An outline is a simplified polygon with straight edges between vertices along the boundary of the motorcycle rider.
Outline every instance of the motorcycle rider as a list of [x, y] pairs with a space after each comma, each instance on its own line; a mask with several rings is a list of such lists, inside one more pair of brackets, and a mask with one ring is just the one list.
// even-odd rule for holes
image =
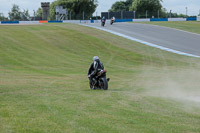
[[94, 86], [95, 85], [97, 81], [96, 81], [95, 77], [100, 70], [104, 70], [104, 68], [103, 64], [100, 60], [98, 56], [94, 56], [93, 59], [93, 61], [90, 66], [88, 72], [88, 77], [90, 81], [90, 85], [91, 83], [93, 86], [91, 89], [94, 89]]
[[114, 23], [115, 22], [115, 18], [114, 15], [111, 19], [113, 22]]
[[104, 15], [101, 20], [102, 23], [104, 19], [104, 22], [106, 22], [106, 19]]
[[112, 25], [115, 21], [115, 17], [113, 16], [111, 19], [110, 24]]

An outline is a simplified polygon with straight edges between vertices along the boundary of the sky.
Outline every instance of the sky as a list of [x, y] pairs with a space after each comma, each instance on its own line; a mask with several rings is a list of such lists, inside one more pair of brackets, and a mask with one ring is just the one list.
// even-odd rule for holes
[[[186, 14], [186, 8], [187, 6], [188, 14], [189, 15], [198, 15], [200, 12], [200, 0], [163, 0], [162, 4], [164, 8], [166, 8], [168, 12], [171, 10], [172, 10], [172, 12], [180, 14], [180, 13], [185, 14]], [[3, 13], [6, 17], [9, 11], [10, 11], [13, 4], [18, 4], [21, 10], [25, 9], [29, 9], [29, 13], [30, 13], [32, 17], [33, 13], [33, 10], [36, 10], [42, 5], [39, 3], [44, 2], [52, 2], [55, 0], [0, 0], [0, 13]], [[117, 1], [121, 1], [119, 0], [98, 0], [99, 4], [98, 2], [99, 5], [96, 10], [94, 14], [96, 15], [96, 12], [99, 16], [101, 12], [105, 12], [109, 10], [111, 8], [112, 4], [116, 2]], [[122, 0], [123, 1], [125, 0]]]

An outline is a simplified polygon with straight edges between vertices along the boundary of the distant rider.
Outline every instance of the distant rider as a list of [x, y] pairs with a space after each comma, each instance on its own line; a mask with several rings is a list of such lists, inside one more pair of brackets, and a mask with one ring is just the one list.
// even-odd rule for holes
[[88, 77], [90, 81], [90, 82], [93, 86], [93, 88], [90, 89], [94, 89], [94, 84], [95, 85], [97, 81], [96, 81], [95, 77], [99, 71], [104, 70], [104, 68], [103, 64], [100, 60], [98, 56], [94, 56], [93, 59], [92, 65], [91, 63], [89, 70], [88, 71]]
[[101, 22], [104, 22], [102, 21], [106, 22], [106, 19], [104, 15], [103, 18], [102, 17]]
[[111, 19], [113, 22], [114, 23], [115, 22], [115, 18], [114, 15]]

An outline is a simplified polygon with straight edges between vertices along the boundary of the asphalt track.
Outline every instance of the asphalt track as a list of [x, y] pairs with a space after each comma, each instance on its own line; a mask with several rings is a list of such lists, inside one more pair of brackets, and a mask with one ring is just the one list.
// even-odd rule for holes
[[[151, 43], [157, 45], [171, 49], [179, 51], [186, 53], [195, 55], [200, 56], [200, 34], [197, 34], [183, 31], [175, 29], [159, 26], [151, 25], [147, 24], [133, 23], [115, 23], [112, 25], [111, 25], [107, 23], [103, 28], [109, 30], [123, 34], [137, 39]], [[100, 23], [96, 23], [92, 24], [88, 24], [97, 27], [101, 27]]]

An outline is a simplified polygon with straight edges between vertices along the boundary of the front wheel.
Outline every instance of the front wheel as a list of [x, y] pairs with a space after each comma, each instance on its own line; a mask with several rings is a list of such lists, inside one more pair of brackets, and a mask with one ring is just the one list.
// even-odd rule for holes
[[102, 77], [101, 79], [100, 77], [100, 88], [104, 90], [108, 90], [108, 83], [106, 77]]
[[93, 86], [91, 81], [89, 81], [89, 85], [91, 90], [93, 89]]
[[110, 24], [111, 26], [113, 23], [113, 21], [111, 21]]

